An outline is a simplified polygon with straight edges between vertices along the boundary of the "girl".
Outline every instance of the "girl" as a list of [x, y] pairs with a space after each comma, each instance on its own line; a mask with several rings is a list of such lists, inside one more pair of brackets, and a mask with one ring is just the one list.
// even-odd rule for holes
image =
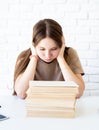
[[78, 56], [76, 52], [73, 48], [69, 47], [65, 47], [65, 42], [61, 26], [55, 21], [51, 19], [45, 19], [38, 22], [37, 22], [33, 29], [33, 35], [32, 44], [31, 48], [28, 49], [22, 52], [21, 53], [18, 57], [16, 62], [14, 76], [14, 94], [18, 95], [19, 97], [23, 99], [27, 97], [26, 92], [29, 87], [29, 81], [32, 80], [37, 80], [64, 81], [73, 81], [79, 85], [79, 93], [77, 96], [77, 98], [81, 97], [83, 93], [85, 87], [84, 82], [82, 76], [84, 73]]

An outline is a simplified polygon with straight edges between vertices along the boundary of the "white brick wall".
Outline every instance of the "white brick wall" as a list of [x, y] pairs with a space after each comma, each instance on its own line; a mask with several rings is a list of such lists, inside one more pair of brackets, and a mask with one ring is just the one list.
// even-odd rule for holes
[[21, 51], [26, 48], [30, 46], [31, 42], [32, 32], [32, 28], [35, 23], [39, 20], [43, 18], [52, 18], [56, 20], [62, 25], [64, 33], [66, 40], [66, 45], [74, 47], [77, 51], [81, 60], [85, 73], [84, 79], [86, 84], [86, 88], [85, 95], [99, 95], [99, 35], [99, 0], [2, 0], [4, 1], [0, 1], [0, 93], [8, 93], [10, 88], [11, 91], [13, 87], [13, 74], [16, 58]]

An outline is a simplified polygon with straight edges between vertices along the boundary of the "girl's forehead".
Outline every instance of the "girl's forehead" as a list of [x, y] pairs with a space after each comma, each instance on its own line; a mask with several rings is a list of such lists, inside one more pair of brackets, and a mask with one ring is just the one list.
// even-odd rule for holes
[[38, 43], [38, 45], [36, 46], [41, 47], [57, 47], [58, 46], [54, 40], [48, 37], [43, 39]]

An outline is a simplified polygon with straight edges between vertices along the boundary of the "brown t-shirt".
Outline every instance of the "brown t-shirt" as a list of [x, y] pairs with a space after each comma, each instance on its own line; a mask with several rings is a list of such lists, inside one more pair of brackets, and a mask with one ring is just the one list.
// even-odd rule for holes
[[[47, 63], [40, 59], [39, 59], [37, 64], [35, 76], [34, 80], [43, 80], [56, 81], [54, 80], [59, 81], [64, 81], [64, 80], [59, 64], [58, 65], [57, 59], [53, 60], [51, 63]], [[79, 74], [83, 75], [84, 74], [79, 58], [76, 51], [72, 48], [71, 47], [69, 48], [65, 48], [64, 57], [67, 63], [71, 69], [75, 74]]]

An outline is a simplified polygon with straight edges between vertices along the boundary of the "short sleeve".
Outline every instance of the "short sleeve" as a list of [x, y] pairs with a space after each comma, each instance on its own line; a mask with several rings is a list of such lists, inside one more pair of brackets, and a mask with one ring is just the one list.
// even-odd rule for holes
[[75, 74], [79, 74], [84, 75], [84, 73], [80, 60], [78, 55], [75, 49], [74, 49], [70, 47], [68, 50], [68, 54], [66, 60], [67, 63], [71, 69]]

